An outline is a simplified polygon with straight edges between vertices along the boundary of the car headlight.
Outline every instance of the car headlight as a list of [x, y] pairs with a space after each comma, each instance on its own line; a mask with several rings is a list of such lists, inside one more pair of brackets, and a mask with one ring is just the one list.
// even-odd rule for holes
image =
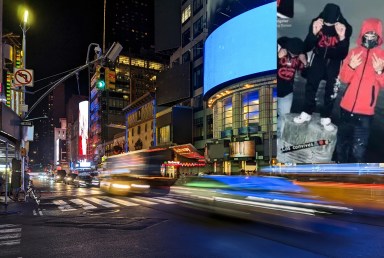
[[147, 189], [151, 187], [148, 185], [143, 185], [135, 184], [131, 184], [132, 187], [138, 188], [142, 188]]

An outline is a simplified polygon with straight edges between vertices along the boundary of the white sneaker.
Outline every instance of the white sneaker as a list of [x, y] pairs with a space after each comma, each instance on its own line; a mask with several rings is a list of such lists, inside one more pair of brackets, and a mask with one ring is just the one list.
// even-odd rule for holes
[[295, 123], [301, 124], [307, 121], [310, 121], [311, 119], [311, 115], [310, 115], [305, 112], [301, 112], [301, 114], [293, 119]]
[[331, 124], [331, 119], [329, 118], [321, 118], [320, 121], [321, 125], [323, 125], [325, 130], [329, 131], [333, 131], [335, 129], [332, 123]]

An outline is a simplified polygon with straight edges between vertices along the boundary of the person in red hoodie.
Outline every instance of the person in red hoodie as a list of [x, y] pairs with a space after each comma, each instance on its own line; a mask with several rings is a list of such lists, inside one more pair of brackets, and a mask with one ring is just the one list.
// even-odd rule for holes
[[349, 51], [349, 53], [344, 62], [339, 75], [340, 81], [347, 85], [344, 95], [341, 100], [340, 105], [341, 109], [340, 114], [340, 123], [338, 127], [336, 151], [337, 157], [337, 161], [341, 163], [352, 162], [365, 162], [365, 155], [370, 133], [370, 127], [374, 115], [380, 87], [384, 87], [384, 76], [383, 72], [384, 64], [384, 51], [380, 48], [383, 42], [382, 21], [376, 18], [370, 18], [363, 21], [360, 33], [357, 39], [357, 47]]

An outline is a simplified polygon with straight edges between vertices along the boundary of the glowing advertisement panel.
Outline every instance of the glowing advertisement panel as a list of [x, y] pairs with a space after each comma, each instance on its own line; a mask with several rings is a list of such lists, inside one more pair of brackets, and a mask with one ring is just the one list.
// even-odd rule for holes
[[280, 9], [277, 22], [277, 77], [278, 99], [278, 127], [277, 134], [278, 144], [277, 161], [284, 163], [379, 163], [384, 161], [384, 150], [382, 146], [384, 131], [384, 95], [382, 91], [384, 87], [384, 58], [382, 25], [383, 21], [384, 5], [380, 0], [365, 1], [353, 0], [346, 1], [342, 0], [279, 0]]
[[204, 48], [204, 95], [209, 95], [213, 94], [213, 88], [226, 82], [236, 79], [268, 71], [272, 71], [276, 69], [276, 19], [276, 1], [248, 11], [238, 16], [233, 18], [219, 27], [207, 38]]
[[88, 116], [89, 106], [89, 102], [87, 101], [83, 101], [79, 103], [79, 139], [78, 144], [79, 152], [79, 156], [83, 156], [87, 155], [87, 150], [88, 130], [88, 120], [89, 114]]

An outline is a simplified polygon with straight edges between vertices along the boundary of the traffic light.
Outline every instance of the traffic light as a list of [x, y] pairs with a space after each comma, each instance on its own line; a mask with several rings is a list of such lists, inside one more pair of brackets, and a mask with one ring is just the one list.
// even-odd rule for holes
[[99, 70], [99, 78], [96, 83], [96, 88], [100, 90], [104, 90], [105, 88], [105, 69], [104, 67], [100, 67]]

